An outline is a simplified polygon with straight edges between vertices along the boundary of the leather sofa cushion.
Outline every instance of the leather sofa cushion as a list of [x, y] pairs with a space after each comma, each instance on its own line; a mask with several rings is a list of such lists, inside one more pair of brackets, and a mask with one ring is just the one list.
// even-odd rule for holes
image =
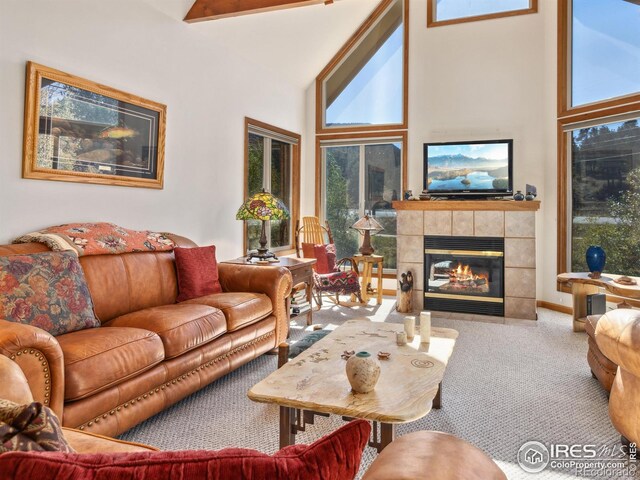
[[187, 304], [181, 303], [149, 308], [118, 317], [104, 325], [110, 327], [125, 327], [142, 328], [156, 333], [162, 341], [164, 348], [164, 358], [168, 359], [176, 357], [199, 346], [209, 342], [225, 333], [227, 329], [224, 315], [219, 309], [204, 305]]
[[82, 330], [58, 336], [57, 339], [64, 354], [65, 374], [65, 400], [70, 401], [80, 399], [94, 394], [147, 370], [164, 359], [164, 351], [161, 339], [151, 331], [134, 328], [100, 327], [96, 329]]
[[182, 302], [181, 305], [190, 304], [197, 304], [206, 305], [219, 309], [223, 312], [226, 319], [227, 331], [232, 332], [255, 323], [271, 314], [273, 310], [271, 302], [268, 296], [262, 294], [243, 292], [226, 292], [220, 293], [212, 294]]

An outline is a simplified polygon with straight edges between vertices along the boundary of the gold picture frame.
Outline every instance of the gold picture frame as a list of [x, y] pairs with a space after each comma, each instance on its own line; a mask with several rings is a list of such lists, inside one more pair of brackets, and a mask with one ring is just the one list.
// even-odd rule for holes
[[32, 62], [27, 62], [23, 151], [23, 178], [162, 189], [164, 177], [164, 150], [167, 106]]

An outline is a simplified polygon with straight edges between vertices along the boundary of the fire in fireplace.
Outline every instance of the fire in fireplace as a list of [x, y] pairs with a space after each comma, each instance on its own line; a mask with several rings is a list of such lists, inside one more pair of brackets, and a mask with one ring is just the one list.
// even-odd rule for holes
[[503, 238], [483, 237], [457, 237], [425, 236], [425, 297], [424, 304], [426, 309], [502, 316], [504, 312], [504, 242]]

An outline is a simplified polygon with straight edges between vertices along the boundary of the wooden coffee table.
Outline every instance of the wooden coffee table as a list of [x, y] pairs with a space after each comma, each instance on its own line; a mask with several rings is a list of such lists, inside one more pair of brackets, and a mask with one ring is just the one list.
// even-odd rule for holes
[[[410, 345], [396, 346], [396, 332], [404, 330], [402, 324], [373, 322], [364, 319], [347, 321], [321, 340], [252, 387], [248, 393], [250, 400], [280, 405], [280, 448], [294, 444], [296, 432], [305, 430], [307, 424], [313, 424], [314, 415], [338, 414], [345, 419], [358, 418], [373, 420], [373, 439], [369, 444], [380, 451], [393, 440], [395, 424], [411, 422], [424, 417], [432, 408], [439, 408], [441, 384], [447, 363], [452, 353], [459, 332], [444, 328], [433, 328], [429, 345], [421, 343], [418, 335]], [[345, 360], [340, 357], [345, 350], [368, 351], [374, 355], [379, 351], [391, 352], [389, 360], [381, 360], [381, 375], [374, 391], [366, 394], [353, 394], [345, 372]]]

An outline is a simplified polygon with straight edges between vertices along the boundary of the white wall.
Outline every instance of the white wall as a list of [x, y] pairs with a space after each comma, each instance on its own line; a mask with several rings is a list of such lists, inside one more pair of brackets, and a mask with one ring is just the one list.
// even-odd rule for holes
[[[556, 53], [556, 0], [539, 1], [539, 13], [432, 28], [426, 28], [426, 0], [411, 0], [410, 5], [408, 174], [408, 187], [416, 194], [422, 190], [423, 159], [423, 144], [427, 142], [514, 138], [514, 189], [524, 191], [526, 183], [536, 185], [542, 206], [537, 215], [537, 299], [568, 304], [568, 296], [555, 292], [556, 262]], [[312, 84], [307, 91], [307, 138], [313, 139], [314, 89]], [[314, 159], [313, 145], [308, 140], [306, 154], [309, 170]], [[313, 213], [313, 199], [309, 197], [302, 207], [303, 214]], [[306, 189], [313, 188], [312, 180], [306, 177]]]
[[[17, 236], [41, 227], [75, 221], [110, 221], [129, 228], [168, 231], [184, 235], [201, 244], [217, 244], [219, 258], [230, 258], [242, 254], [242, 229], [234, 214], [243, 200], [244, 117], [248, 116], [300, 133], [304, 123], [304, 94], [301, 88], [293, 87], [274, 70], [268, 70], [204, 35], [202, 28], [184, 23], [177, 18], [188, 1], [160, 0], [146, 2], [142, 0], [0, 0], [0, 243], [7, 243]], [[27, 59], [168, 105], [164, 190], [21, 179], [22, 136], [25, 67]], [[237, 43], [254, 41], [239, 33]]]

